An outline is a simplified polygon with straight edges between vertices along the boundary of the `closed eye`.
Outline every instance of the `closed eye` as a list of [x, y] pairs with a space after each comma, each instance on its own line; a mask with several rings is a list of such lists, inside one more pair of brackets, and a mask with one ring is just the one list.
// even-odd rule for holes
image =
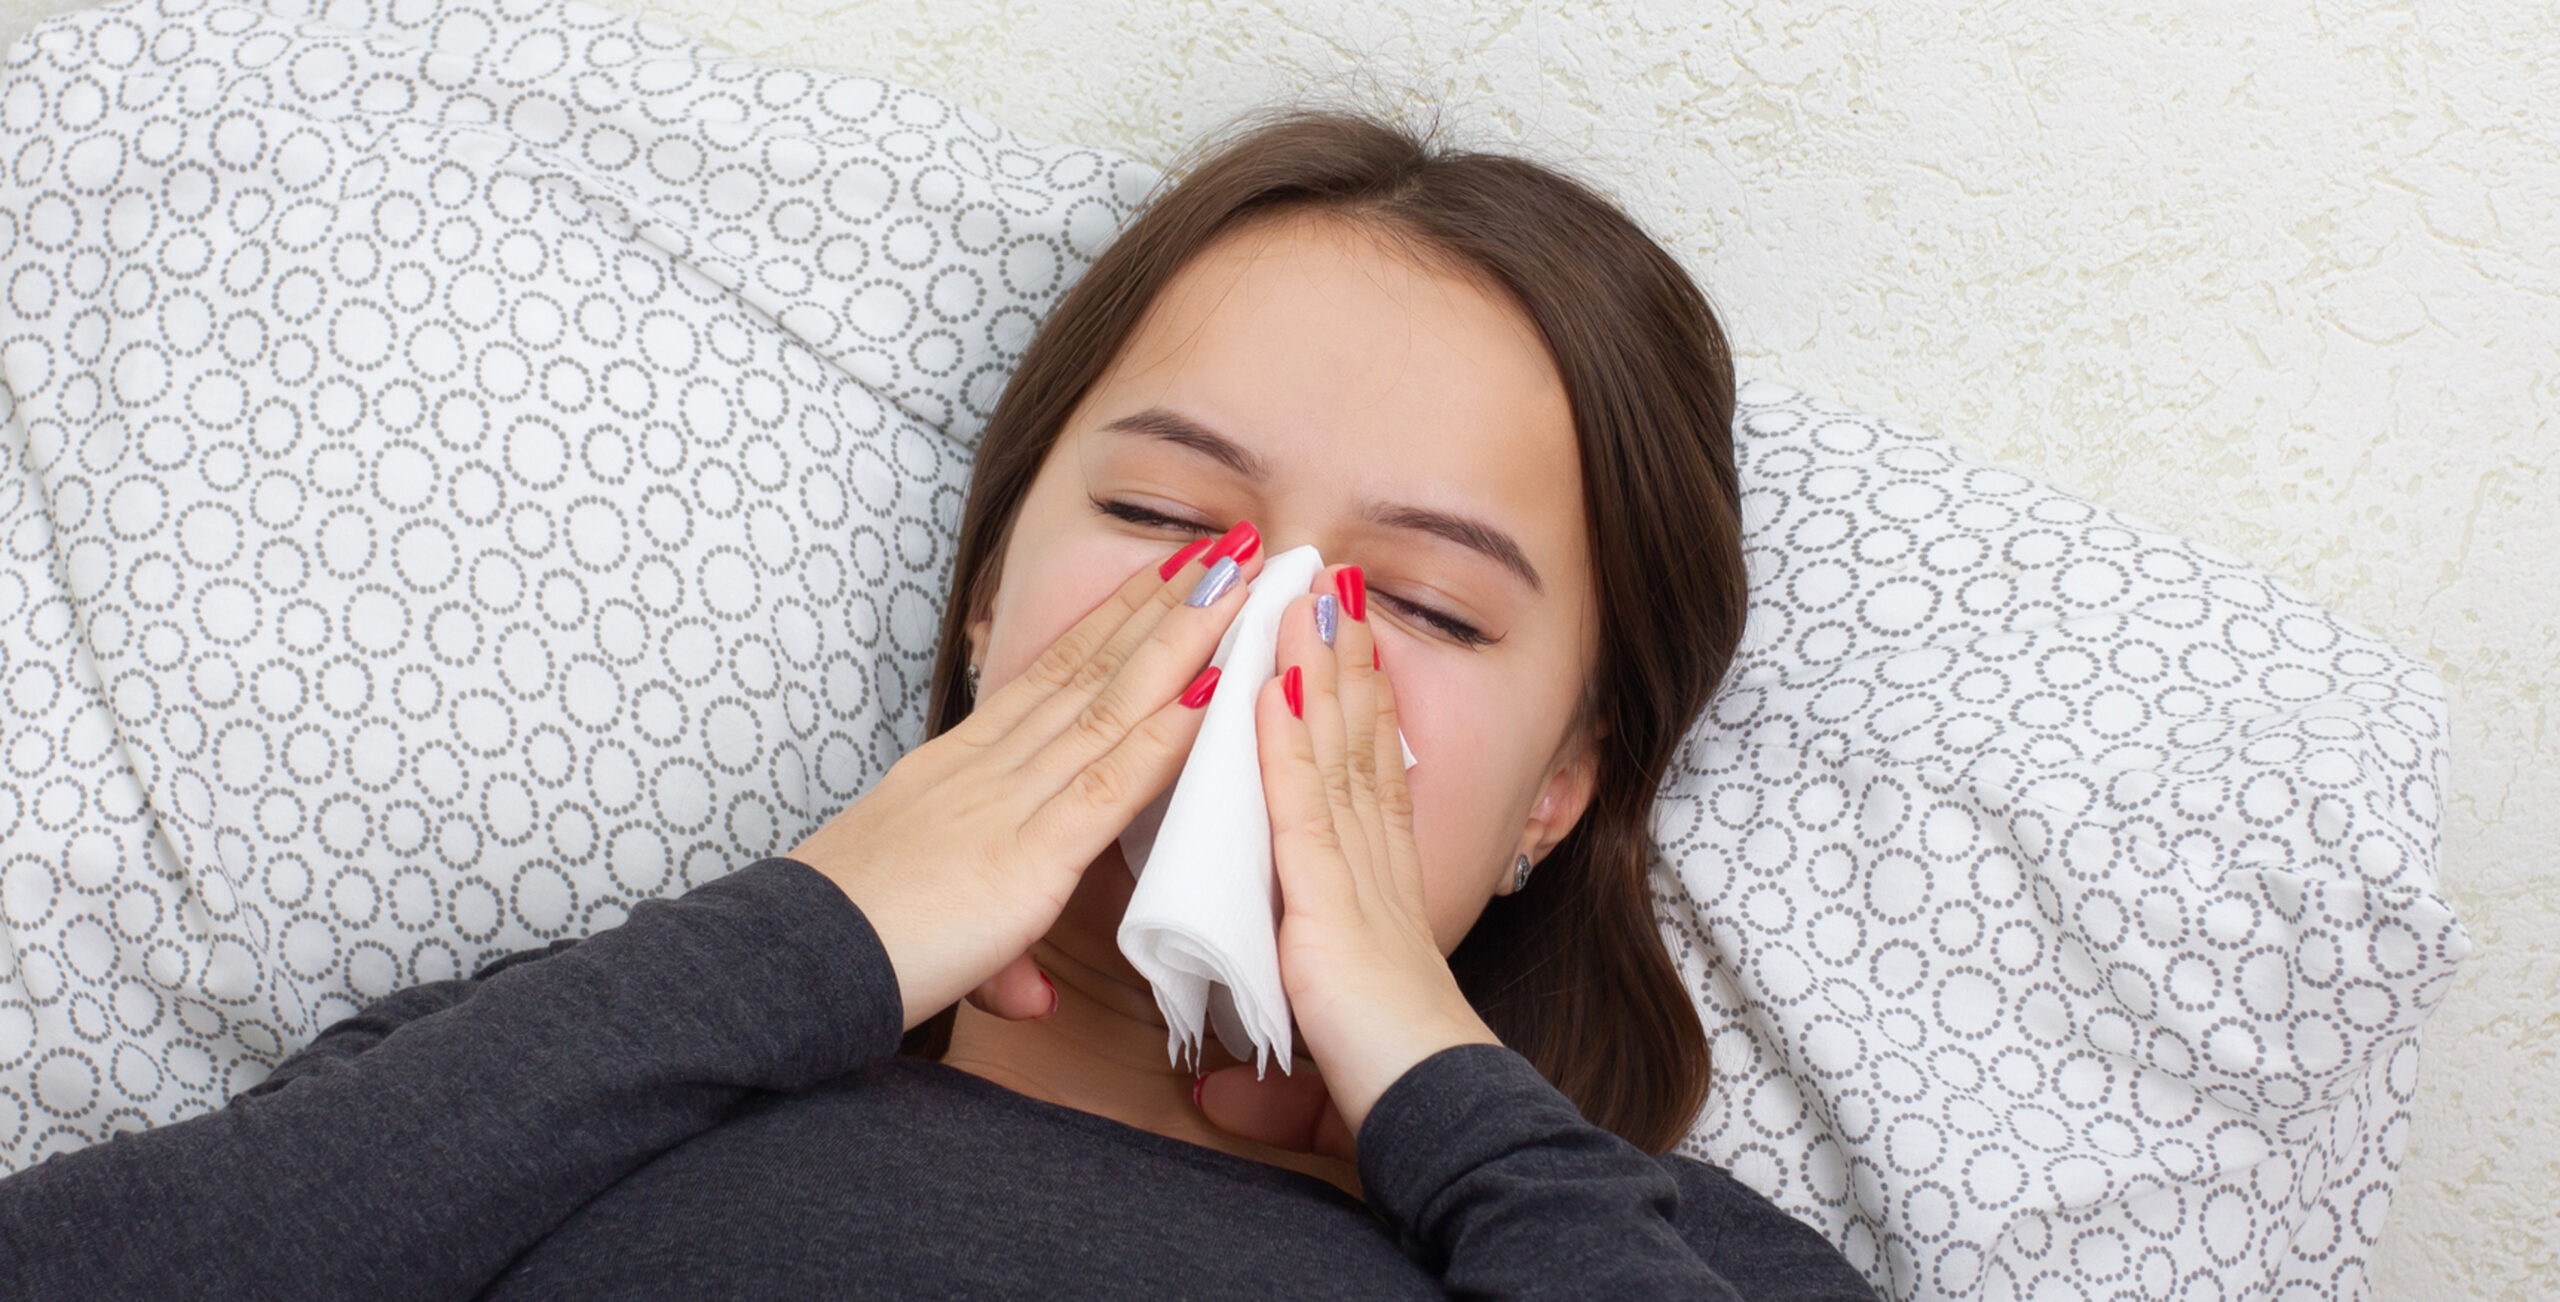
[[1098, 513], [1142, 526], [1167, 527], [1213, 536], [1224, 532], [1216, 527], [1177, 520], [1163, 514], [1132, 503], [1095, 497], [1090, 499]]
[[[1474, 650], [1497, 643], [1503, 639], [1487, 636], [1470, 624], [1427, 606], [1387, 593], [1372, 589], [1371, 596], [1433, 626], [1455, 641]], [[1098, 513], [1144, 527], [1165, 527], [1213, 537], [1224, 531], [1216, 526], [1181, 520], [1133, 503], [1094, 496], [1091, 501]]]
[[1487, 636], [1471, 625], [1430, 608], [1393, 595], [1372, 590], [1370, 595], [1387, 602], [1435, 626], [1455, 640], [1473, 649], [1491, 645], [1502, 639]]

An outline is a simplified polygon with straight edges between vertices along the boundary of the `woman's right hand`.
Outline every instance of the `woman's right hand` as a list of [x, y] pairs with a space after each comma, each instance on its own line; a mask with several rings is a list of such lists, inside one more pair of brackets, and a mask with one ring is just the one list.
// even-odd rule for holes
[[1206, 698], [1198, 680], [1260, 565], [1251, 552], [1235, 581], [1206, 608], [1184, 604], [1213, 558], [1249, 542], [1250, 525], [1241, 526], [1164, 577], [1152, 562], [1048, 647], [1032, 666], [979, 701], [965, 721], [900, 758], [876, 785], [792, 851], [790, 856], [831, 878], [866, 915], [895, 969], [909, 1030], [1016, 966], [1062, 912], [1085, 869], [1177, 775], [1200, 726]]

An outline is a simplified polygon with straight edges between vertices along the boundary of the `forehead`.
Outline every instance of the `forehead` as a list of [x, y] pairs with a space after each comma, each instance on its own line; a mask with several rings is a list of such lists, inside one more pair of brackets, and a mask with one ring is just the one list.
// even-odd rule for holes
[[1456, 499], [1440, 503], [1503, 516], [1511, 527], [1546, 536], [1556, 560], [1580, 560], [1581, 508], [1578, 452], [1564, 386], [1535, 327], [1507, 294], [1386, 234], [1330, 215], [1298, 214], [1260, 220], [1226, 234], [1197, 256], [1168, 284], [1093, 395], [1091, 416], [1102, 421], [1152, 405], [1178, 411], [1253, 448], [1280, 474], [1354, 495]]

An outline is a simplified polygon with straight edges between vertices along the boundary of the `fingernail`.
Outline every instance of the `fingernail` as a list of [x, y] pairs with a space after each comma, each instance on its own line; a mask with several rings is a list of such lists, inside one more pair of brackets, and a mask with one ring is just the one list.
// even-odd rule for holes
[[1159, 568], [1160, 580], [1169, 580], [1194, 556], [1212, 544], [1214, 540], [1204, 537], [1196, 539], [1173, 554]]
[[1354, 621], [1365, 621], [1365, 579], [1360, 566], [1347, 566], [1336, 572], [1336, 581], [1344, 610]]
[[1217, 540], [1216, 546], [1207, 554], [1210, 561], [1231, 557], [1240, 564], [1249, 558], [1258, 548], [1260, 539], [1258, 531], [1250, 521], [1240, 521]]
[[1339, 603], [1333, 594], [1320, 594], [1314, 604], [1314, 617], [1317, 630], [1322, 641], [1329, 647], [1334, 644], [1336, 635]]
[[1061, 1001], [1060, 993], [1049, 977], [1044, 973], [1039, 974], [1042, 983], [1049, 989], [1050, 1000], [1048, 1010], [1040, 1016], [1044, 1019], [1055, 1015], [1059, 1009]]
[[1198, 582], [1185, 600], [1186, 605], [1197, 608], [1213, 604], [1233, 583], [1239, 572], [1239, 563], [1230, 558], [1219, 558]]
[[1205, 1110], [1202, 1100], [1206, 1076], [1206, 1072], [1195, 1074], [1194, 1087], [1192, 1098], [1196, 1109]]
[[1182, 704], [1191, 708], [1202, 708], [1212, 696], [1221, 671], [1219, 667], [1213, 665], [1203, 670], [1186, 689], [1179, 699]]
[[1282, 680], [1284, 697], [1293, 715], [1302, 718], [1302, 676], [1299, 666], [1292, 665], [1284, 674]]

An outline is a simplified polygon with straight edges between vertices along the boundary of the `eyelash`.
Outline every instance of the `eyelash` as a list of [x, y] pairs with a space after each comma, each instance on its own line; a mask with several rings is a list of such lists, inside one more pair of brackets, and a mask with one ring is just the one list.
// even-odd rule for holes
[[[1473, 649], [1491, 645], [1502, 639], [1487, 636], [1473, 626], [1425, 606], [1372, 589], [1371, 594], [1433, 625], [1456, 641]], [[1094, 497], [1093, 504], [1099, 513], [1142, 526], [1161, 526], [1187, 530], [1197, 534], [1215, 536], [1221, 531], [1209, 526], [1178, 520], [1136, 504]]]

